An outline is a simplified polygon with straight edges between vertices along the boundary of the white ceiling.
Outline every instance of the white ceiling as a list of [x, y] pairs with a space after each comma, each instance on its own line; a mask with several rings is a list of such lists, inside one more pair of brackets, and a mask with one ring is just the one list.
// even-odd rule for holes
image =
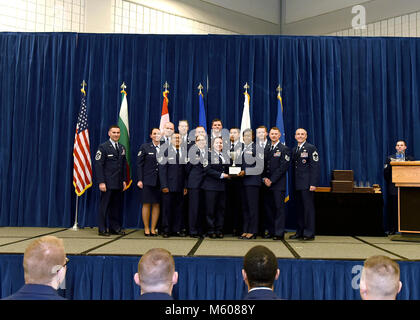
[[283, 23], [289, 23], [294, 22], [323, 14], [353, 6], [358, 4], [362, 4], [371, 0], [283, 0], [284, 19]]
[[280, 17], [281, 11], [280, 4], [280, 0], [200, 0], [206, 2], [212, 4], [250, 16], [276, 24], [280, 24]]

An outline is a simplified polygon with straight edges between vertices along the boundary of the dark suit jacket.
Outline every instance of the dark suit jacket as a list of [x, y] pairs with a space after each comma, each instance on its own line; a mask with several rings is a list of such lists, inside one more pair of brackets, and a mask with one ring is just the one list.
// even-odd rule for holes
[[271, 290], [263, 289], [257, 289], [247, 293], [244, 298], [244, 300], [280, 300], [280, 298], [270, 289]]
[[272, 184], [270, 189], [275, 190], [286, 191], [286, 173], [290, 165], [291, 161], [291, 154], [290, 149], [286, 146], [279, 142], [274, 149], [270, 151], [271, 145], [265, 153], [264, 161], [265, 159], [265, 167], [264, 171], [263, 178], [267, 178], [271, 180]]
[[[389, 155], [386, 160], [384, 167], [384, 177], [387, 184], [387, 187], [388, 195], [394, 196], [398, 195], [398, 189], [392, 181], [392, 167], [390, 164], [391, 161], [395, 161], [396, 157], [394, 153], [393, 155]], [[406, 161], [415, 161], [414, 157], [410, 156], [411, 155], [406, 155]]]
[[6, 300], [66, 300], [65, 298], [61, 297], [53, 287], [47, 285], [33, 284], [26, 284], [17, 291], [17, 292], [3, 299]]
[[[163, 162], [159, 163], [159, 177], [160, 181], [161, 189], [165, 188], [169, 188], [169, 192], [183, 192], [184, 188], [186, 188], [186, 179], [185, 164], [180, 164], [179, 160], [176, 155], [174, 149], [170, 148], [164, 151], [164, 156]], [[158, 162], [162, 159], [158, 156]]]
[[190, 157], [188, 162], [186, 166], [187, 176], [187, 188], [196, 189], [201, 188], [205, 175], [205, 171], [203, 166], [204, 160], [208, 158], [207, 154], [207, 150], [204, 151], [204, 156], [202, 156], [200, 151], [197, 146], [192, 146], [189, 153]]
[[214, 152], [209, 152], [207, 163], [204, 163], [203, 165], [205, 173], [205, 177], [202, 186], [203, 190], [218, 191], [225, 191], [225, 185], [226, 179], [221, 179], [220, 177], [222, 173], [228, 173], [229, 164], [230, 160], [223, 157], [226, 163], [224, 164], [218, 162], [218, 155]]
[[139, 152], [137, 156], [137, 169], [138, 181], [142, 181], [144, 185], [153, 186], [159, 186], [158, 164], [156, 155], [157, 151], [156, 147], [154, 146], [153, 142], [149, 142], [151, 143], [146, 143], [141, 146]]
[[118, 151], [114, 148], [110, 140], [108, 140], [99, 146], [97, 152], [95, 156], [95, 166], [96, 176], [98, 183], [105, 183], [107, 188], [107, 189], [122, 190], [123, 188], [123, 181], [125, 181], [127, 173], [125, 169], [126, 167], [126, 153], [125, 148], [122, 144], [118, 143]]
[[172, 296], [166, 293], [152, 292], [148, 293], [145, 293], [141, 295], [140, 294], [139, 300], [174, 300]]
[[[261, 174], [263, 173], [264, 167], [264, 156], [263, 152], [257, 153], [256, 146], [254, 142], [249, 145], [244, 147], [242, 154], [242, 161], [241, 170], [245, 171], [245, 175], [243, 178], [243, 186], [261, 186], [262, 182]], [[255, 168], [255, 173], [260, 170], [257, 168], [261, 168], [260, 174], [251, 174], [249, 169], [247, 174], [247, 168]], [[252, 159], [256, 159], [254, 163], [249, 163]]]
[[319, 155], [315, 146], [306, 142], [305, 142], [302, 147], [298, 152], [296, 147], [294, 148], [292, 153], [293, 155], [294, 179], [295, 187], [296, 190], [309, 190], [310, 186], [317, 186], [319, 182], [320, 171], [319, 164]]

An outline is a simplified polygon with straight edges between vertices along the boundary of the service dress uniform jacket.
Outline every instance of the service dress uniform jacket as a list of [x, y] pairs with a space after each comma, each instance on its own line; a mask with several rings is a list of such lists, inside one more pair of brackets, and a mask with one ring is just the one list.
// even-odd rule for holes
[[57, 291], [52, 287], [47, 285], [35, 284], [26, 284], [20, 288], [17, 292], [3, 299], [4, 300], [67, 300], [59, 295]]
[[249, 292], [248, 292], [244, 298], [244, 300], [280, 300], [280, 299], [271, 289], [267, 288], [268, 289], [256, 289]]
[[101, 193], [98, 220], [98, 228], [100, 233], [108, 232], [117, 232], [121, 231], [121, 222], [122, 200], [123, 183], [126, 179], [127, 174], [126, 169], [126, 150], [124, 146], [118, 142], [115, 148], [109, 139], [100, 145], [95, 156], [95, 167], [97, 182], [100, 184], [105, 182], [107, 191]]
[[154, 187], [159, 186], [159, 181], [158, 166], [157, 155], [159, 147], [160, 146], [156, 147], [153, 142], [149, 143], [146, 143], [141, 146], [137, 156], [137, 170], [138, 180], [143, 182], [143, 185], [153, 186]]
[[267, 215], [267, 220], [272, 223], [268, 228], [269, 233], [280, 238], [284, 237], [285, 229], [285, 221], [286, 217], [285, 208], [285, 194], [287, 182], [286, 174], [291, 162], [291, 153], [289, 148], [278, 141], [276, 145], [270, 145], [268, 149], [265, 150], [264, 164], [265, 162], [263, 177], [268, 179], [271, 181], [271, 185], [268, 189], [268, 199], [269, 203]]
[[295, 197], [297, 210], [297, 228], [296, 235], [305, 238], [313, 238], [315, 235], [315, 217], [314, 192], [309, 190], [311, 186], [317, 186], [319, 182], [320, 169], [319, 166], [319, 155], [315, 146], [305, 141], [299, 149], [297, 146], [292, 150], [293, 158], [294, 180]]

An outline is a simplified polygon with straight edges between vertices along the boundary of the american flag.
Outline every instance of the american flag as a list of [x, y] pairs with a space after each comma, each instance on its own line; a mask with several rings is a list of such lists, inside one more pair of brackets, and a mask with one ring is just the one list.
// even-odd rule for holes
[[78, 117], [74, 142], [73, 157], [74, 155], [73, 182], [76, 194], [81, 197], [85, 190], [92, 186], [92, 172], [89, 137], [87, 118], [86, 95], [84, 89], [82, 89], [81, 104], [80, 111]]

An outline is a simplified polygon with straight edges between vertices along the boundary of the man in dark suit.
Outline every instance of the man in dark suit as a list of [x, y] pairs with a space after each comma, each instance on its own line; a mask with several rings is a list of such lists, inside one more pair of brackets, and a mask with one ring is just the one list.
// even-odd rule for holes
[[[269, 227], [273, 225], [272, 220], [270, 223], [268, 214], [270, 211], [271, 205], [269, 200], [270, 196], [269, 195], [270, 193], [267, 186], [263, 183], [262, 183], [259, 191], [260, 195], [259, 200], [259, 233], [261, 233], [262, 237], [266, 239], [274, 237], [269, 232]], [[271, 144], [268, 138], [268, 131], [266, 126], [262, 125], [256, 129], [256, 139], [255, 143], [258, 150], [264, 150], [264, 154], [269, 151]]]
[[[227, 194], [225, 222], [225, 232], [228, 233], [232, 232], [233, 236], [238, 236], [242, 229], [242, 180], [236, 176], [232, 176], [226, 183], [226, 194]], [[230, 142], [229, 149], [230, 165], [233, 166], [234, 162], [236, 167], [241, 167], [241, 161], [243, 146], [243, 144], [240, 140], [240, 129], [236, 127], [230, 128]]]
[[58, 294], [57, 290], [64, 281], [66, 273], [68, 260], [66, 256], [62, 240], [53, 236], [45, 236], [34, 240], [29, 244], [24, 253], [23, 261], [25, 285], [12, 295], [4, 299], [7, 300], [66, 300]]
[[120, 128], [114, 125], [109, 128], [108, 133], [110, 139], [99, 146], [95, 158], [95, 169], [97, 179], [101, 193], [99, 211], [99, 217], [98, 234], [102, 236], [108, 236], [112, 234], [124, 235], [125, 233], [121, 228], [121, 222], [122, 200], [123, 192], [126, 187], [126, 151], [124, 146], [118, 143], [120, 136]]
[[269, 151], [266, 151], [264, 159], [264, 166], [263, 181], [269, 192], [269, 204], [273, 205], [269, 209], [268, 216], [268, 221], [272, 222], [272, 224], [268, 226], [269, 230], [269, 233], [274, 235], [273, 240], [280, 240], [284, 239], [285, 225], [285, 194], [287, 181], [286, 176], [287, 171], [290, 165], [291, 155], [290, 149], [278, 141], [282, 135], [278, 127], [272, 127], [269, 134], [271, 142]]
[[398, 189], [392, 181], [392, 167], [390, 164], [391, 161], [414, 161], [414, 157], [406, 154], [407, 146], [405, 140], [398, 140], [395, 147], [397, 153], [387, 156], [386, 161], [384, 167], [384, 177], [387, 184], [387, 206], [388, 234], [395, 234], [398, 230]]
[[307, 133], [305, 129], [300, 128], [295, 131], [295, 138], [298, 144], [293, 150], [294, 187], [295, 191], [295, 198], [297, 217], [297, 232], [289, 238], [291, 239], [315, 240], [315, 217], [314, 194], [317, 185], [319, 181], [319, 176], [320, 172], [319, 165], [319, 155], [315, 146], [307, 142]]
[[180, 148], [181, 139], [179, 133], [174, 133], [171, 138], [171, 144], [168, 149], [158, 155], [159, 169], [159, 176], [162, 193], [163, 208], [161, 225], [163, 237], [168, 238], [171, 233], [177, 236], [186, 237], [185, 233], [181, 231], [182, 226], [183, 212], [182, 212], [184, 196], [187, 194], [185, 165], [179, 160], [185, 156], [181, 154], [182, 150]]
[[278, 279], [280, 272], [276, 258], [273, 252], [264, 246], [255, 246], [248, 251], [245, 256], [242, 272], [243, 279], [248, 288], [248, 293], [245, 295], [244, 300], [278, 300], [279, 298], [274, 292], [274, 281]]
[[134, 276], [134, 281], [141, 289], [141, 294], [138, 300], [173, 300], [172, 293], [173, 286], [178, 282], [178, 272], [175, 271], [175, 265], [174, 260], [170, 252], [165, 249], [159, 248], [155, 248], [149, 250], [143, 255], [138, 264], [138, 271]]

